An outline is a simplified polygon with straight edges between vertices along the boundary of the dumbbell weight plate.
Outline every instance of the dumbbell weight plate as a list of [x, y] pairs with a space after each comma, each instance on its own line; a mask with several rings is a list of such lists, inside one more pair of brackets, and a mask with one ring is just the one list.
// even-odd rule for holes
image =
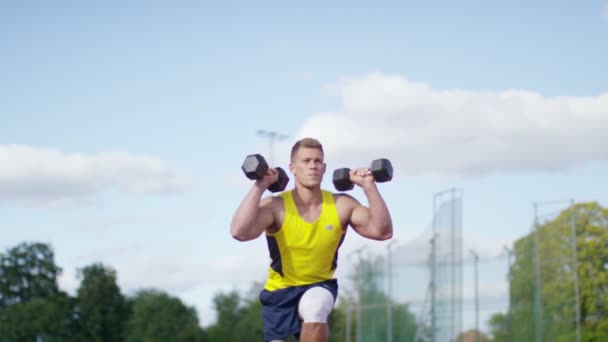
[[350, 179], [350, 169], [346, 168], [335, 169], [333, 175], [333, 183], [335, 187], [338, 191], [348, 191], [354, 189], [354, 183]]
[[247, 156], [241, 167], [247, 178], [252, 179], [250, 180], [255, 180], [263, 178], [267, 171], [269, 166], [262, 155], [258, 154], [253, 154]]
[[393, 168], [391, 163], [388, 159], [382, 158], [373, 161], [371, 167], [371, 171], [373, 175], [376, 182], [387, 182], [393, 179]]

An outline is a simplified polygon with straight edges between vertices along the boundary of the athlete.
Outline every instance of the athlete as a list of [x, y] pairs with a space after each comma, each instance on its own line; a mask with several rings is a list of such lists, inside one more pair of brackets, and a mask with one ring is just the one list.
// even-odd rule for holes
[[262, 197], [266, 189], [278, 179], [278, 172], [270, 166], [264, 177], [256, 181], [235, 212], [231, 224], [231, 235], [239, 241], [253, 240], [265, 233], [271, 260], [267, 280], [259, 297], [263, 306], [264, 340], [276, 342], [285, 341], [293, 334], [303, 342], [327, 342], [329, 329], [327, 321], [337, 298], [338, 282], [333, 276], [337, 266], [338, 250], [344, 239], [348, 225], [363, 237], [375, 240], [384, 240], [392, 238], [393, 228], [390, 213], [376, 186], [373, 176], [367, 167], [350, 170], [350, 180], [362, 189], [367, 198], [368, 206], [363, 205], [353, 197], [344, 193], [334, 193], [321, 189], [321, 182], [326, 170], [323, 148], [318, 140], [304, 137], [292, 146], [289, 168], [294, 177], [294, 188], [283, 192], [276, 196]]

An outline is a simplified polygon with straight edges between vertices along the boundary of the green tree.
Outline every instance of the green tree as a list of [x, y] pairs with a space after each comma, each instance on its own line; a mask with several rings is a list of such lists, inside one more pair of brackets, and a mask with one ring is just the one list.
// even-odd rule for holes
[[258, 282], [254, 282], [243, 296], [236, 289], [227, 293], [219, 293], [214, 296], [213, 300], [216, 317], [216, 322], [205, 330], [210, 341], [242, 341], [246, 340], [257, 341], [263, 341], [263, 329], [262, 306], [259, 300], [259, 295], [263, 288], [263, 283]]
[[240, 318], [237, 325], [237, 329], [239, 332], [240, 341], [248, 340], [255, 341], [263, 341], [263, 328], [262, 305], [259, 299], [259, 294], [263, 288], [263, 283], [254, 282], [251, 286], [247, 294], [241, 298], [241, 303]]
[[78, 275], [81, 280], [80, 286], [77, 291], [76, 304], [76, 315], [78, 319], [80, 334], [83, 340], [92, 341], [120, 341], [124, 339], [125, 322], [128, 320], [129, 312], [126, 300], [121, 293], [117, 281], [116, 271], [109, 267], [99, 263], [96, 263], [78, 270]]
[[493, 335], [493, 341], [500, 342], [505, 341], [503, 342], [509, 341], [509, 334], [511, 330], [508, 315], [500, 313], [496, 314], [492, 315], [488, 322], [491, 331]]
[[75, 331], [74, 320], [72, 316], [73, 308], [73, 299], [64, 294], [60, 294], [52, 298], [33, 298], [28, 301], [16, 303], [0, 309], [0, 341], [35, 341], [37, 337], [41, 337], [45, 342], [64, 341], [72, 341]]
[[213, 306], [216, 313], [216, 323], [207, 328], [206, 331], [207, 335], [211, 341], [237, 341], [237, 337], [239, 334], [234, 327], [240, 318], [242, 309], [241, 302], [241, 298], [238, 292], [235, 290], [226, 294], [222, 293], [216, 294], [213, 299]]
[[59, 290], [57, 282], [57, 277], [61, 273], [61, 269], [55, 264], [53, 250], [49, 245], [41, 243], [22, 243], [12, 248], [4, 254], [0, 254], [0, 307], [27, 301], [33, 298], [52, 298], [59, 294]]
[[[490, 320], [491, 331], [495, 341], [508, 341], [511, 332], [514, 341], [532, 341], [535, 337], [535, 328], [540, 325], [544, 340], [567, 341], [574, 340], [576, 324], [576, 306], [574, 286], [574, 271], [578, 274], [580, 299], [580, 321], [583, 340], [590, 341], [599, 341], [608, 340], [608, 250], [608, 211], [595, 203], [583, 203], [564, 210], [552, 220], [540, 223], [537, 228], [538, 237], [534, 232], [517, 240], [513, 250], [515, 258], [510, 270], [511, 303], [512, 307], [511, 315], [503, 314], [495, 314]], [[537, 254], [539, 258], [542, 306], [538, 306], [535, 296], [535, 258]], [[573, 258], [571, 225], [574, 221], [576, 236], [576, 259]], [[542, 322], [536, 320], [542, 311]], [[575, 259], [578, 267], [573, 269]]]
[[75, 330], [73, 315], [73, 299], [58, 289], [57, 278], [62, 270], [55, 264], [53, 250], [48, 244], [40, 243], [24, 243], [9, 249], [5, 254], [0, 254], [0, 340], [16, 341], [27, 340], [34, 340], [39, 336], [48, 341], [69, 341]]
[[577, 205], [575, 214], [578, 239], [578, 269], [580, 292], [582, 333], [584, 340], [608, 340], [608, 210], [595, 203]]
[[155, 290], [145, 290], [138, 292], [133, 299], [132, 308], [132, 314], [127, 327], [127, 336], [126, 341], [131, 342], [169, 342], [173, 341], [178, 342], [184, 341], [192, 342], [203, 341], [205, 340], [203, 331], [199, 325], [198, 315], [195, 309], [187, 306], [178, 298], [172, 297], [165, 293]]
[[345, 329], [346, 320], [346, 316], [342, 307], [339, 305], [334, 307], [328, 319], [329, 334], [328, 339], [329, 342], [341, 342], [345, 340], [345, 335], [346, 327]]

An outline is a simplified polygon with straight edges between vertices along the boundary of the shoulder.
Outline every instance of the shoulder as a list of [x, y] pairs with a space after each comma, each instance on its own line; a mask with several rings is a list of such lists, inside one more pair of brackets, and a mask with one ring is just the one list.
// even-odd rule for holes
[[349, 225], [353, 214], [356, 208], [360, 207], [361, 205], [357, 199], [350, 195], [345, 193], [332, 193], [336, 210], [341, 221], [341, 223], [344, 228]]
[[344, 193], [332, 193], [332, 196], [336, 207], [341, 208], [351, 208], [355, 206], [359, 205], [359, 201], [352, 196], [348, 194]]
[[270, 208], [274, 210], [284, 208], [284, 198], [280, 195], [271, 195], [273, 196], [268, 196], [262, 199], [260, 203], [260, 206]]

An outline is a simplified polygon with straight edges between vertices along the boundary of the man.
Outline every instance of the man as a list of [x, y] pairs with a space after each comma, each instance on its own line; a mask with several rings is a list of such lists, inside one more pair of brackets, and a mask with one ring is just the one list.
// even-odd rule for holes
[[268, 278], [259, 299], [263, 305], [264, 331], [265, 341], [286, 341], [290, 335], [298, 335], [301, 341], [327, 341], [328, 333], [327, 319], [337, 298], [338, 284], [333, 274], [337, 266], [338, 250], [344, 239], [347, 227], [351, 226], [361, 236], [376, 240], [391, 239], [393, 232], [392, 221], [387, 207], [377, 188], [372, 175], [367, 167], [350, 170], [350, 180], [362, 189], [368, 199], [369, 207], [364, 206], [349, 194], [335, 194], [321, 189], [321, 182], [326, 169], [321, 142], [311, 138], [304, 138], [295, 143], [291, 151], [290, 171], [294, 176], [294, 189], [271, 197], [261, 198], [266, 189], [278, 179], [278, 172], [273, 168], [269, 168], [265, 176], [256, 181], [234, 214], [231, 225], [231, 234], [236, 240], [245, 241], [255, 239], [265, 232], [271, 259]]

